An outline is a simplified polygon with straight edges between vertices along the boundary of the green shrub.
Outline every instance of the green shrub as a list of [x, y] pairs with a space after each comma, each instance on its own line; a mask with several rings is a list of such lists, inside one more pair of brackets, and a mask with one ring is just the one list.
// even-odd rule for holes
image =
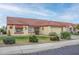
[[50, 32], [49, 35], [51, 37], [49, 37], [51, 41], [59, 41], [59, 38], [56, 32]]
[[61, 35], [61, 39], [71, 39], [71, 33], [67, 32], [62, 32]]
[[49, 34], [51, 42], [52, 41], [59, 41], [59, 38], [56, 32], [50, 32]]
[[33, 43], [38, 42], [38, 38], [34, 35], [30, 36], [29, 37], [29, 42], [35, 42]]
[[15, 39], [12, 37], [7, 37], [3, 39], [3, 43], [6, 44], [15, 44]]
[[57, 36], [51, 36], [50, 39], [52, 41], [59, 41], [59, 37]]

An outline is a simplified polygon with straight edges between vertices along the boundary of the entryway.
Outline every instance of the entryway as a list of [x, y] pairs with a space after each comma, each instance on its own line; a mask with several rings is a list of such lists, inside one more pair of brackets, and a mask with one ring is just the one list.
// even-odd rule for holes
[[35, 27], [34, 30], [35, 34], [38, 35], [39, 35], [39, 27]]

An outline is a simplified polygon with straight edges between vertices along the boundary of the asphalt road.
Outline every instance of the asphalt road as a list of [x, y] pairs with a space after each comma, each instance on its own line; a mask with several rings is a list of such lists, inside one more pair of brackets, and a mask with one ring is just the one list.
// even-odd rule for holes
[[68, 46], [56, 49], [52, 49], [44, 51], [36, 52], [35, 53], [23, 54], [21, 55], [79, 55], [79, 45], [71, 45], [73, 46]]

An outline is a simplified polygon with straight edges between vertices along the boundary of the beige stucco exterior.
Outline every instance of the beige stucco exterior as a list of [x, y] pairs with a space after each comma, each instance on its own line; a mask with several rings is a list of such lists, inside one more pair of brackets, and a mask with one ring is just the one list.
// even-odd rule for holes
[[[76, 24], [62, 22], [53, 21], [49, 21], [37, 19], [26, 18], [12, 17], [7, 17], [7, 35], [8, 33], [8, 32], [12, 34], [10, 35], [32, 35], [33, 34], [40, 35], [38, 34], [43, 35], [47, 35], [51, 32], [57, 32], [55, 33], [59, 34], [63, 31], [66, 31], [73, 32], [73, 25], [74, 25]], [[12, 28], [9, 27], [12, 26]], [[15, 21], [15, 19], [16, 19], [16, 20]], [[70, 27], [70, 28], [69, 29], [69, 27]]]
[[23, 26], [23, 34], [15, 34], [15, 24], [14, 26], [13, 24], [11, 29], [9, 24], [7, 27], [7, 35], [10, 30], [10, 34], [13, 35], [28, 35], [29, 34], [28, 31], [28, 26]]
[[[50, 26], [46, 26], [44, 27], [40, 27], [40, 34], [48, 35], [49, 33], [50, 32], [51, 32]], [[42, 28], [43, 28], [43, 29], [42, 30]]]
[[10, 29], [10, 25], [8, 25], [7, 28], [7, 35], [10, 30], [11, 35], [14, 35], [15, 27], [13, 24], [12, 29]]
[[[46, 26], [42, 28], [44, 28], [43, 31], [41, 26], [40, 29], [40, 34], [48, 35], [50, 32], [57, 32], [55, 33], [60, 34], [62, 31], [67, 31], [68, 28], [67, 27], [58, 27], [50, 26]], [[61, 29], [63, 28], [63, 30]]]
[[68, 31], [69, 28], [67, 27], [63, 27], [63, 31]]
[[[66, 30], [69, 28], [65, 27], [62, 27], [49, 26], [42, 26], [44, 27], [39, 27], [39, 34], [42, 35], [47, 35], [51, 32], [57, 32], [55, 33], [60, 34], [62, 32], [62, 28], [63, 28], [63, 31], [68, 31]], [[10, 30], [10, 25], [7, 25], [7, 34], [9, 30], [10, 32], [10, 34], [13, 35], [25, 35], [36, 34], [34, 32], [34, 28], [32, 26], [32, 32], [29, 32], [29, 26], [23, 26], [23, 34], [15, 34], [15, 25], [12, 25], [12, 28]]]
[[60, 34], [61, 30], [62, 31], [61, 27], [56, 27], [50, 26], [51, 32], [57, 32], [55, 33]]

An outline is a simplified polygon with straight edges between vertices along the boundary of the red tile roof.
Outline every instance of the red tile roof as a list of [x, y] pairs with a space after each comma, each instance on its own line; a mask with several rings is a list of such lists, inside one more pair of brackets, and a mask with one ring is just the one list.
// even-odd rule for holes
[[52, 26], [63, 27], [67, 27], [71, 25], [71, 26], [75, 25], [75, 24], [63, 22], [50, 21], [38, 19], [25, 18], [13, 17], [7, 17], [7, 25], [12, 25], [10, 24], [15, 25], [24, 25], [37, 26]]

